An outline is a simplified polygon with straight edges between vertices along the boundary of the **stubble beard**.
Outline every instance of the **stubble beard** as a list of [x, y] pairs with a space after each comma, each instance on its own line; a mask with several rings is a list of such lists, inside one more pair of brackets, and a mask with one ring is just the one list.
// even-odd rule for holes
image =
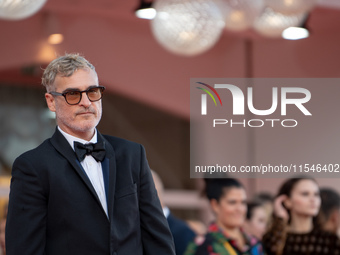
[[[98, 111], [96, 111], [91, 107], [87, 108], [89, 109], [84, 109], [75, 113], [74, 115], [70, 116], [66, 113], [60, 113], [64, 111], [59, 111], [57, 115], [56, 113], [57, 119], [57, 125], [64, 127], [69, 130], [65, 130], [63, 131], [68, 131], [74, 133], [86, 133], [94, 130], [99, 123], [100, 120], [102, 115], [102, 109], [98, 107]], [[78, 114], [85, 111], [89, 111], [94, 113], [92, 114], [94, 115], [84, 116]]]

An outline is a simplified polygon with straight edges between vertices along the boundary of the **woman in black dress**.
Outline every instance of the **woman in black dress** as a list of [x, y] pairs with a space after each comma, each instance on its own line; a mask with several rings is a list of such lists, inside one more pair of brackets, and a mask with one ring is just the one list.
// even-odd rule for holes
[[288, 179], [281, 187], [274, 203], [274, 217], [271, 228], [263, 237], [263, 245], [265, 250], [268, 255], [331, 255], [340, 255], [340, 243], [338, 238], [335, 234], [323, 231], [317, 224], [315, 218], [317, 216], [321, 202], [318, 185], [314, 179], [308, 178], [295, 178], [293, 179]]

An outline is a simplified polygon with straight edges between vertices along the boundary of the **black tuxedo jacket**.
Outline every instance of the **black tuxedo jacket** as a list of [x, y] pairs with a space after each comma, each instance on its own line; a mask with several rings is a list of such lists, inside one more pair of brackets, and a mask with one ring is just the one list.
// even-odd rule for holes
[[57, 129], [52, 138], [48, 139], [35, 149], [27, 152], [16, 159], [13, 166], [9, 205], [6, 230], [6, 241], [7, 255], [146, 255], [175, 255], [173, 240], [161, 208], [146, 158], [143, 146], [123, 139], [109, 136], [102, 136], [98, 131], [98, 141], [104, 141], [106, 148], [106, 157], [102, 163], [105, 187], [107, 193], [108, 217], [105, 213], [97, 195], [90, 181], [76, 158], [74, 151], [61, 133]]

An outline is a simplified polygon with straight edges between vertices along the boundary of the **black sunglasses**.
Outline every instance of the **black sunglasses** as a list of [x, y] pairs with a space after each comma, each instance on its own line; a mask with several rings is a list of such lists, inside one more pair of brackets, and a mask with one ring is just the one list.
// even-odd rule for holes
[[55, 92], [48, 92], [52, 95], [57, 96], [63, 96], [68, 104], [71, 105], [75, 105], [79, 103], [82, 99], [82, 94], [85, 92], [88, 98], [92, 103], [101, 99], [103, 95], [103, 90], [104, 92], [105, 88], [104, 86], [94, 86], [96, 87], [91, 87], [85, 90], [81, 91], [73, 90], [67, 91], [63, 93]]

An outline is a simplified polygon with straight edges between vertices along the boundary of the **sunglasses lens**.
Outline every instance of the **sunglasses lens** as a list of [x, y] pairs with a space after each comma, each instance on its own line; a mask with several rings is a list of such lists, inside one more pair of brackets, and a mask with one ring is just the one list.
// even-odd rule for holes
[[99, 88], [92, 88], [87, 91], [87, 95], [90, 101], [96, 101], [100, 100], [102, 96], [102, 92], [101, 88], [97, 87]]
[[78, 91], [70, 91], [66, 93], [66, 97], [65, 97], [67, 102], [70, 104], [78, 104], [80, 101], [81, 93]]

